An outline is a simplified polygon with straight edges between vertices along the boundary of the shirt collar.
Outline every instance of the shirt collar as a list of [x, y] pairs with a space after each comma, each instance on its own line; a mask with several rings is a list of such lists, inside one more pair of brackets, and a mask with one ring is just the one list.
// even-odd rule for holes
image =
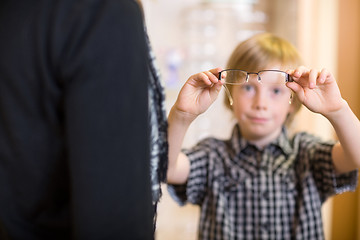
[[[238, 154], [251, 144], [241, 136], [240, 125], [236, 124], [233, 129], [230, 141], [236, 153], [237, 154]], [[285, 127], [283, 127], [281, 132], [279, 136], [272, 142], [267, 146], [273, 145], [278, 147], [282, 150], [284, 154], [289, 155], [293, 150]]]

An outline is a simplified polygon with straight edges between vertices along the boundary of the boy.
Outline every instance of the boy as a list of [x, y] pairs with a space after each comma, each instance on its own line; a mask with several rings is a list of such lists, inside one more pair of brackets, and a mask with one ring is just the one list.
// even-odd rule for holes
[[[214, 69], [193, 75], [184, 85], [169, 115], [169, 164], [167, 179], [171, 195], [181, 204], [188, 202], [200, 205], [201, 209], [199, 232], [199, 239], [324, 239], [321, 217], [321, 204], [331, 195], [355, 189], [357, 178], [357, 170], [360, 166], [360, 149], [356, 146], [360, 139], [360, 122], [342, 98], [334, 77], [326, 69], [320, 72], [302, 67], [297, 67], [301, 61], [296, 49], [288, 42], [273, 35], [267, 33], [257, 35], [240, 44], [234, 51], [228, 62], [228, 70]], [[237, 122], [230, 139], [226, 141], [213, 138], [205, 139], [189, 150], [180, 152], [183, 139], [187, 129], [193, 120], [202, 113], [215, 101], [223, 85], [226, 89], [230, 102], [228, 106], [233, 112]], [[291, 139], [287, 135], [286, 127], [302, 104], [314, 112], [324, 115], [332, 124], [339, 139], [338, 143], [322, 141], [318, 138], [304, 132], [295, 134]]]

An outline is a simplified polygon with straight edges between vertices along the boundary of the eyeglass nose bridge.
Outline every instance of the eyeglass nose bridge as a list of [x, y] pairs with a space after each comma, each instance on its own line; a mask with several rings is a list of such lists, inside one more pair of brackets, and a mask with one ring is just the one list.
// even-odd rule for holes
[[247, 72], [246, 79], [245, 81], [248, 82], [249, 80], [249, 76], [250, 74], [254, 74], [257, 75], [257, 80], [261, 85], [262, 83], [262, 81], [259, 73], [261, 72]]

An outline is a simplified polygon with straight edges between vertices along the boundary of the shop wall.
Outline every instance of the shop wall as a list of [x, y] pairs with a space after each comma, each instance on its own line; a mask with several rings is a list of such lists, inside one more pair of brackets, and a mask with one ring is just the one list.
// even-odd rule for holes
[[[339, 1], [339, 23], [338, 27], [339, 31], [338, 54], [338, 80], [343, 96], [359, 119], [360, 115], [360, 33], [360, 1], [356, 0], [348, 0], [346, 1]], [[335, 197], [333, 201], [333, 209], [332, 240], [349, 239], [356, 239], [360, 240], [360, 191], [358, 186], [356, 193], [348, 193], [341, 195]]]

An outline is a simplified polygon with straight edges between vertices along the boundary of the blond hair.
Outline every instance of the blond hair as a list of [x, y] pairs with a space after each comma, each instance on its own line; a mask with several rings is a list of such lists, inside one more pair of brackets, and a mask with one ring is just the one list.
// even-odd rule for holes
[[[302, 64], [302, 60], [296, 48], [288, 41], [270, 33], [260, 33], [242, 42], [235, 48], [230, 57], [227, 64], [227, 69], [240, 69], [249, 72], [257, 72], [265, 69], [271, 65], [276, 65], [280, 64], [280, 68], [287, 68], [279, 70], [285, 70], [291, 68], [295, 68]], [[301, 104], [294, 93], [291, 101], [294, 111], [289, 114], [285, 123], [287, 126], [291, 123], [295, 115], [300, 110]], [[225, 104], [231, 111], [232, 108], [227, 97], [225, 95]], [[229, 92], [232, 92], [232, 85], [228, 85]]]

